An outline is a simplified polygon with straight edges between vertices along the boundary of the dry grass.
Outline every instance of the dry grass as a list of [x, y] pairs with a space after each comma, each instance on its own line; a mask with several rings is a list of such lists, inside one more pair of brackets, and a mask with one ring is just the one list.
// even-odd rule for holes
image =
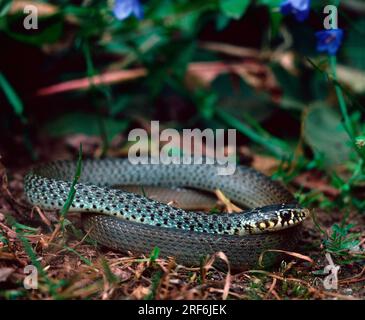
[[[363, 299], [365, 291], [365, 268], [363, 262], [342, 264], [339, 274], [339, 290], [325, 290], [322, 281], [324, 277], [313, 272], [323, 270], [326, 264], [324, 251], [321, 245], [321, 236], [310, 220], [305, 223], [304, 237], [297, 253], [287, 253], [288, 261], [270, 270], [250, 270], [236, 274], [214, 268], [213, 263], [214, 259], [223, 259], [229, 267], [229, 262], [223, 253], [218, 253], [199, 268], [191, 268], [176, 264], [173, 259], [153, 259], [114, 252], [106, 248], [97, 247], [80, 228], [80, 220], [77, 214], [70, 214], [66, 217], [73, 223], [66, 228], [66, 233], [60, 232], [58, 219], [55, 212], [44, 212], [38, 208], [29, 208], [23, 198], [22, 176], [25, 170], [19, 169], [10, 173], [11, 179], [7, 180], [3, 166], [0, 170], [2, 181], [2, 191], [0, 201], [0, 296], [10, 299], [189, 299]], [[44, 275], [40, 275], [38, 290], [26, 290], [23, 285], [25, 265], [34, 264], [36, 258]], [[342, 214], [318, 212], [317, 217], [324, 230], [340, 220]], [[14, 222], [8, 220], [9, 215], [30, 228], [14, 230]], [[351, 218], [359, 225], [363, 225], [364, 218], [355, 213]], [[365, 238], [364, 228], [359, 228], [362, 238]], [[27, 249], [27, 242], [32, 246]], [[365, 240], [360, 245], [364, 246]]]

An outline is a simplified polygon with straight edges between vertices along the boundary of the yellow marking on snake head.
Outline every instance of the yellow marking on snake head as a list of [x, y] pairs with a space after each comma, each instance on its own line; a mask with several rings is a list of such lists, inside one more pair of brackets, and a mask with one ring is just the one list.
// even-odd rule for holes
[[275, 223], [271, 221], [269, 221], [269, 228], [273, 228], [275, 225]]
[[259, 225], [259, 227], [263, 229], [266, 228], [266, 224], [263, 222], [262, 221]]

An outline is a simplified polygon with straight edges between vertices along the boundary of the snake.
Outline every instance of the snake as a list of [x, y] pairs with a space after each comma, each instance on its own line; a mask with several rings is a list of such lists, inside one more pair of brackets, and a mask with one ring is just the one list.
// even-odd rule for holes
[[[246, 269], [257, 265], [260, 257], [262, 265], [269, 266], [282, 257], [274, 252], [284, 250], [293, 250], [301, 239], [303, 222], [310, 214], [310, 210], [299, 205], [292, 194], [280, 183], [252, 168], [237, 164], [234, 174], [228, 175], [219, 174], [217, 163], [186, 164], [182, 162], [169, 164], [145, 162], [137, 164], [133, 163], [126, 158], [106, 158], [104, 159], [86, 159], [82, 161], [82, 171], [76, 185], [73, 182], [78, 162], [71, 160], [60, 160], [34, 166], [24, 177], [25, 196], [28, 202], [45, 210], [59, 210], [63, 208], [68, 198], [70, 190], [74, 186], [75, 194], [69, 211], [81, 212], [83, 228], [97, 243], [112, 249], [128, 253], [148, 255], [157, 246], [161, 258], [173, 257], [179, 265], [198, 266], [218, 252], [224, 252], [232, 269]], [[152, 188], [176, 188], [176, 197], [179, 198], [179, 187], [208, 193], [218, 189], [233, 203], [245, 209], [240, 212], [229, 213], [221, 212], [203, 212], [195, 210], [186, 210], [155, 199], [144, 192], [137, 192], [131, 186], [146, 186]], [[130, 186], [129, 192], [115, 186]]]

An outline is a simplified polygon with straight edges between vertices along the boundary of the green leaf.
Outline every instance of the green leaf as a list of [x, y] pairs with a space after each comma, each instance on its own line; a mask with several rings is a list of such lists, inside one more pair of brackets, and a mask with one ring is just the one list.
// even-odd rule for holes
[[283, 15], [281, 13], [277, 12], [270, 12], [271, 31], [271, 37], [274, 38], [279, 34], [279, 30], [281, 23], [283, 19]]
[[322, 154], [324, 163], [328, 166], [340, 164], [348, 160], [351, 151], [349, 138], [342, 124], [340, 115], [332, 108], [320, 102], [314, 104], [309, 108], [305, 119], [304, 120], [304, 139], [314, 152]]
[[12, 0], [4, 0], [0, 1], [0, 17], [2, 17], [6, 15], [10, 9], [12, 4]]
[[65, 222], [67, 223], [66, 219], [65, 218], [68, 211], [71, 206], [75, 196], [76, 192], [75, 186], [77, 183], [81, 175], [82, 167], [82, 144], [80, 144], [78, 159], [75, 173], [69, 192], [68, 196], [60, 212], [62, 228], [66, 227], [65, 226]]
[[[233, 80], [231, 75], [220, 75], [211, 83], [212, 90], [218, 97], [218, 101], [219, 107], [230, 113], [238, 118], [241, 118], [243, 114], [247, 114], [252, 117], [261, 122], [270, 117], [273, 111], [273, 107], [268, 103], [270, 98], [268, 95], [260, 94], [244, 81], [241, 78]], [[202, 94], [206, 96], [206, 93]]]
[[163, 275], [163, 271], [159, 270], [153, 274], [151, 280], [152, 283], [151, 284], [150, 292], [144, 297], [144, 300], [151, 300], [155, 299], [156, 293], [157, 290], [160, 282]]
[[183, 15], [181, 18], [182, 19], [175, 19], [177, 20], [173, 23], [176, 23], [176, 26], [180, 28], [181, 31], [185, 31], [187, 35], [188, 34], [194, 34], [192, 33], [196, 32], [196, 26], [198, 22], [199, 16], [200, 18], [200, 13], [198, 12], [191, 12], [191, 13]]
[[286, 85], [282, 85], [283, 96], [280, 102], [282, 107], [286, 109], [301, 109], [305, 107], [303, 103], [307, 99], [305, 90], [308, 86], [308, 83], [303, 83], [299, 77], [293, 75], [286, 70], [280, 65], [275, 63], [276, 64], [272, 64], [272, 70], [278, 82]]
[[265, 149], [273, 154], [277, 157], [281, 159], [286, 158], [291, 158], [292, 154], [289, 144], [288, 146], [284, 141], [270, 135], [266, 132], [266, 134], [260, 134], [255, 130], [246, 124], [235, 117], [219, 108], [216, 111], [216, 115], [225, 123], [231, 127], [237, 129], [241, 133], [249, 137], [252, 141], [265, 147]]
[[0, 86], [4, 92], [16, 115], [17, 115], [22, 118], [23, 116], [23, 111], [24, 109], [23, 104], [19, 97], [10, 84], [2, 73], [0, 71]]
[[240, 19], [247, 9], [250, 3], [250, 0], [220, 0], [220, 8], [223, 13], [227, 16], [234, 19]]
[[158, 258], [160, 251], [159, 247], [155, 246], [150, 255], [150, 262], [152, 262], [156, 261], [157, 257]]
[[0, 243], [2, 243], [6, 245], [8, 244], [8, 240], [7, 239], [1, 231], [0, 233]]
[[66, 5], [63, 9], [63, 14], [66, 15], [73, 15], [77, 17], [90, 17], [90, 15], [92, 15], [96, 9], [94, 7], [94, 9], [89, 6], [82, 7], [74, 5]]
[[217, 98], [217, 96], [215, 92], [210, 92], [208, 93], [204, 90], [196, 90], [195, 95], [196, 102], [198, 110], [201, 116], [205, 119], [210, 119], [213, 117], [215, 109]]
[[280, 4], [284, 1], [282, 0], [258, 0], [257, 3], [257, 4], [262, 5], [268, 6], [270, 8], [275, 8], [280, 6]]
[[230, 19], [226, 15], [220, 14], [217, 17], [216, 23], [216, 27], [217, 31], [222, 31], [229, 23]]
[[77, 251], [74, 249], [65, 245], [64, 244], [64, 248], [68, 251], [73, 253], [79, 257], [83, 262], [89, 266], [92, 266], [93, 265], [92, 261], [86, 258]]
[[107, 260], [103, 257], [102, 256], [101, 262], [104, 272], [105, 275], [109, 284], [116, 283], [118, 282], [118, 277], [114, 274], [110, 268], [110, 267]]
[[[49, 44], [54, 43], [59, 40], [62, 35], [63, 29], [63, 22], [60, 17], [60, 15], [55, 15], [40, 19], [39, 22], [40, 26], [39, 30], [25, 30], [21, 32], [15, 31], [13, 29], [17, 30], [14, 26], [18, 25], [22, 18], [22, 16], [18, 16], [11, 17], [5, 26], [4, 31], [7, 35], [13, 38], [18, 41], [29, 44], [37, 46], [41, 46], [45, 44]], [[46, 25], [45, 28], [41, 26]]]
[[56, 137], [63, 136], [69, 134], [82, 133], [89, 136], [96, 136], [101, 134], [100, 121], [104, 121], [104, 126], [107, 132], [106, 132], [108, 141], [111, 141], [115, 135], [125, 130], [128, 124], [128, 120], [117, 120], [110, 117], [105, 117], [103, 118], [96, 114], [84, 113], [77, 112], [73, 113], [68, 113], [63, 115], [59, 117], [54, 120], [47, 123], [44, 128], [50, 135]]
[[337, 233], [338, 234], [342, 236], [345, 236], [347, 233], [347, 231], [337, 224], [334, 224], [332, 227], [333, 234], [335, 237]]

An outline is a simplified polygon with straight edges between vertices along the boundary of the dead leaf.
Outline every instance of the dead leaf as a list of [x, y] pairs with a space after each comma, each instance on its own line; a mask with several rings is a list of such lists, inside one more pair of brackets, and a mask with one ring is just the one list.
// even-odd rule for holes
[[233, 204], [219, 189], [216, 189], [215, 192], [216, 195], [219, 200], [224, 204], [226, 208], [229, 213], [236, 212], [242, 212], [242, 209]]
[[304, 260], [310, 263], [310, 264], [314, 264], [314, 262], [310, 257], [303, 255], [299, 253], [288, 251], [276, 249], [271, 249], [263, 251], [259, 258], [259, 265], [262, 265], [262, 261], [265, 253], [268, 252], [277, 252], [286, 254], [302, 260]]
[[0, 268], [0, 282], [5, 282], [10, 275], [16, 270], [12, 268]]
[[144, 298], [150, 291], [148, 287], [138, 286], [138, 287], [134, 289], [131, 295], [133, 297], [138, 300], [140, 300]]
[[222, 260], [227, 264], [228, 270], [226, 275], [225, 284], [223, 290], [222, 300], [226, 300], [228, 296], [231, 283], [231, 277], [230, 264], [228, 258], [225, 254], [225, 253], [220, 251], [220, 252], [215, 253], [205, 264], [202, 269], [204, 274], [203, 273], [202, 277], [204, 281], [206, 273], [212, 267], [216, 259], [218, 258]]

